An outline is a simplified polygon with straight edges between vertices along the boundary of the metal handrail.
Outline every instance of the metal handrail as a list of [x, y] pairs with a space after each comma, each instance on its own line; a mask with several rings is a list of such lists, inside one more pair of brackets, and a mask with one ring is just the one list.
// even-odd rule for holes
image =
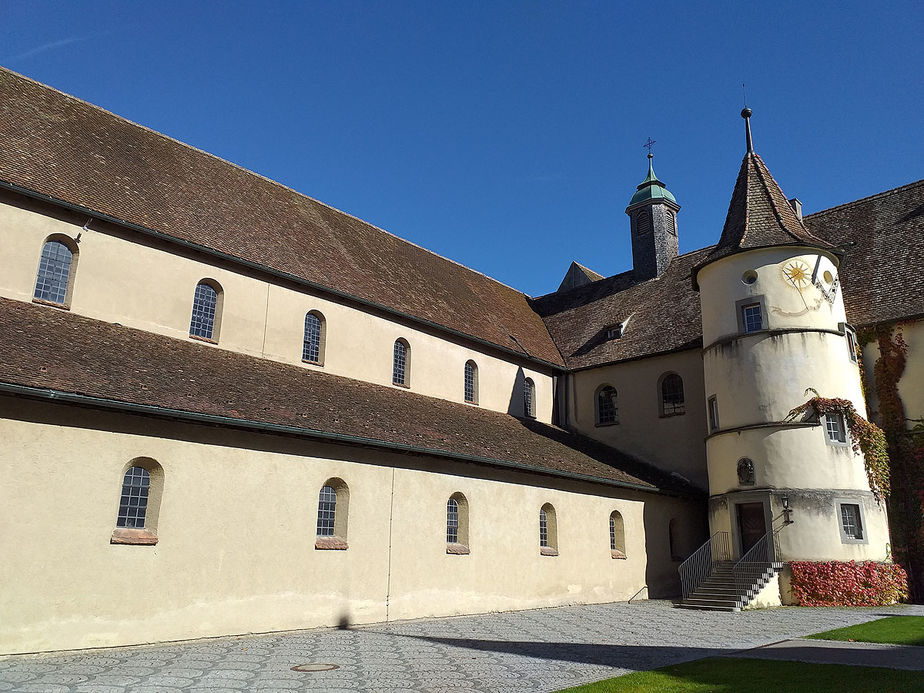
[[736, 562], [732, 570], [736, 583], [745, 578], [750, 579], [750, 576], [744, 575], [745, 571], [751, 570], [755, 567], [762, 568], [770, 567], [777, 559], [776, 545], [772, 538], [774, 533], [771, 529], [760, 539], [743, 555]]
[[680, 575], [683, 599], [685, 599], [712, 574], [717, 563], [731, 561], [729, 538], [728, 532], [720, 531], [714, 534], [677, 568]]

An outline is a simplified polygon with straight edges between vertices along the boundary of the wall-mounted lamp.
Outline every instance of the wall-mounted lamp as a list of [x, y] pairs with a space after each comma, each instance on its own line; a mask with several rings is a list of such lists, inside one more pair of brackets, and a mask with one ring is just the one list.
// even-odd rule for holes
[[792, 509], [790, 505], [790, 500], [788, 494], [781, 497], [784, 519], [784, 524], [787, 525], [791, 524], [794, 522], [791, 517], [792, 513]]

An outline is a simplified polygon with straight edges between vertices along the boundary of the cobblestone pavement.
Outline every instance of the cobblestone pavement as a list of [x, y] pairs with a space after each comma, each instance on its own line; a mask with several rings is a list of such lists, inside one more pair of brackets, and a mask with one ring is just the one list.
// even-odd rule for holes
[[[734, 614], [676, 609], [668, 602], [653, 601], [635, 604], [619, 603], [382, 624], [345, 630], [322, 629], [257, 636], [230, 637], [162, 645], [0, 658], [0, 691], [111, 693], [147, 693], [259, 691], [372, 691], [376, 693], [461, 691], [485, 693], [551, 691], [640, 670], [740, 650], [899, 613], [924, 615], [924, 607], [890, 607], [859, 609], [772, 609]], [[292, 666], [309, 663], [338, 664], [337, 670], [309, 673], [291, 671]]]

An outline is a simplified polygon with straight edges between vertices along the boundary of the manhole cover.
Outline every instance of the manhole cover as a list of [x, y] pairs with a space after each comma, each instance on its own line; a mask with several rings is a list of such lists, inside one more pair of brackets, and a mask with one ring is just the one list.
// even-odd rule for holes
[[307, 664], [302, 664], [291, 667], [291, 671], [304, 672], [317, 672], [334, 670], [339, 669], [339, 665], [320, 663], [311, 663]]

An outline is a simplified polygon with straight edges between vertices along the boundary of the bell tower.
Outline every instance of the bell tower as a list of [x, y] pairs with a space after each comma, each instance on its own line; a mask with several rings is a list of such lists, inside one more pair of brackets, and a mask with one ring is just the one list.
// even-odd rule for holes
[[659, 277], [666, 270], [672, 259], [678, 256], [679, 252], [676, 215], [680, 208], [674, 196], [657, 177], [653, 168], [651, 147], [654, 143], [650, 138], [646, 145], [649, 149], [648, 158], [648, 175], [638, 186], [625, 211], [630, 219], [630, 223], [634, 274], [639, 281]]

